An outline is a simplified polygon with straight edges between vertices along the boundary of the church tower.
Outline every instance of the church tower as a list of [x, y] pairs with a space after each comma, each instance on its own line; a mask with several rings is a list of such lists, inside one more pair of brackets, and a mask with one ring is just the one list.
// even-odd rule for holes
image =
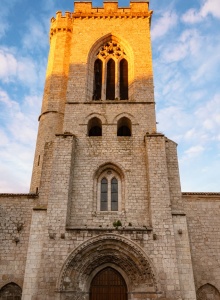
[[39, 129], [30, 192], [40, 195], [33, 210], [22, 298], [26, 300], [37, 299], [134, 300], [138, 299], [195, 300], [196, 298], [187, 226], [181, 194], [176, 149], [176, 144], [157, 131], [156, 127], [150, 29], [152, 12], [149, 8], [149, 0], [131, 1], [129, 7], [119, 9], [117, 1], [105, 1], [103, 7], [94, 8], [91, 2], [75, 2], [73, 13], [67, 12], [64, 16], [60, 11], [51, 19], [50, 40], [50, 49], [42, 108], [39, 120]]

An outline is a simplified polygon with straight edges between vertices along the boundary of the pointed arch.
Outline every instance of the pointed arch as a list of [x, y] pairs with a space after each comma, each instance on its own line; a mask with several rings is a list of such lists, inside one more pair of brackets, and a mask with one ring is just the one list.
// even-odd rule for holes
[[103, 63], [100, 59], [96, 59], [94, 64], [93, 87], [93, 100], [99, 100], [101, 99], [102, 83], [102, 75]]
[[115, 98], [115, 61], [111, 58], [110, 58], [107, 63], [107, 68], [106, 85], [106, 99], [109, 100], [114, 100]]
[[119, 86], [120, 90], [120, 99], [123, 100], [124, 100], [128, 99], [128, 63], [126, 59], [124, 57], [120, 62], [120, 82]]
[[114, 299], [127, 300], [127, 287], [125, 281], [123, 277], [118, 271], [111, 267], [105, 267], [94, 276], [91, 283], [90, 290], [90, 300], [95, 300], [101, 296], [102, 298], [107, 296], [108, 297], [112, 299]]
[[208, 283], [199, 288], [196, 293], [197, 297], [197, 300], [211, 300], [209, 299], [216, 300], [220, 300], [220, 294], [218, 290], [212, 285]]
[[0, 299], [20, 300], [21, 300], [22, 294], [22, 289], [16, 283], [12, 282], [11, 282], [7, 284], [0, 289]]
[[124, 177], [122, 172], [119, 168], [112, 164], [107, 163], [99, 168], [96, 172], [94, 179], [94, 197], [93, 195], [94, 203], [94, 210], [97, 211], [119, 211], [123, 210], [125, 205], [124, 200]]
[[81, 293], [88, 293], [90, 288], [91, 282], [95, 275], [106, 267], [110, 267], [118, 271], [123, 277], [127, 285], [128, 292], [132, 292], [133, 288], [136, 290], [139, 288], [147, 292], [149, 291], [151, 295], [158, 290], [159, 286], [158, 277], [151, 261], [141, 247], [137, 244], [129, 239], [120, 235], [108, 233], [108, 234], [100, 235], [89, 239], [76, 248], [67, 258], [60, 273], [59, 279], [57, 283], [57, 290], [63, 293], [67, 292], [69, 296], [71, 292], [78, 291]]
[[[126, 54], [126, 60], [128, 65], [127, 67], [127, 79], [122, 82], [127, 82], [128, 88], [128, 94], [126, 98], [132, 98], [133, 92], [132, 83], [134, 79], [134, 67], [133, 63], [134, 59], [133, 51], [130, 45], [122, 38], [111, 33], [110, 33], [103, 36], [96, 40], [94, 44], [92, 45], [88, 54], [87, 61], [87, 101], [91, 101], [91, 100], [99, 97], [95, 95], [96, 91], [94, 85], [95, 80], [94, 79], [94, 66], [97, 59], [97, 55], [101, 47], [105, 44], [112, 43], [116, 43], [120, 45], [124, 50]], [[102, 88], [101, 99], [103, 100], [109, 98], [109, 95], [107, 97], [105, 89], [106, 85], [106, 81], [107, 69], [105, 64], [103, 64], [102, 73], [102, 82], [101, 80]], [[120, 61], [118, 61], [116, 67], [116, 83], [115, 89], [116, 88], [115, 96], [120, 98], [120, 89], [118, 86], [120, 83], [120, 75], [121, 74], [117, 75], [120, 71]], [[105, 60], [99, 55], [100, 61], [104, 62]], [[99, 62], [99, 66], [102, 64]], [[125, 71], [121, 73], [125, 74]], [[121, 58], [123, 59], [123, 54]], [[123, 68], [124, 71], [126, 67]], [[112, 95], [110, 98], [113, 98]], [[95, 100], [101, 100], [97, 99]]]

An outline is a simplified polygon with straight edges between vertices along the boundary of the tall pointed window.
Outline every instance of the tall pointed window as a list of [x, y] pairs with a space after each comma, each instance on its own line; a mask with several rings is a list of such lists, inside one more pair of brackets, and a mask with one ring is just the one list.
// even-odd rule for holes
[[128, 65], [127, 60], [123, 59], [120, 62], [120, 98], [121, 100], [125, 100], [128, 99]]
[[94, 66], [94, 85], [93, 96], [93, 100], [99, 100], [101, 99], [102, 85], [102, 66], [103, 64], [101, 60], [100, 59], [96, 59]]
[[96, 55], [96, 59], [94, 63], [93, 88], [93, 100], [128, 100], [128, 78], [129, 73], [128, 62], [126, 59], [126, 54], [124, 50], [117, 42], [113, 41], [109, 41], [102, 46], [101, 46], [99, 50]]
[[115, 61], [112, 59], [110, 59], [107, 64], [107, 71], [106, 94], [106, 99], [109, 100], [114, 100], [115, 98]]
[[115, 178], [114, 177], [111, 181], [111, 210], [113, 211], [117, 211], [118, 209], [118, 180]]
[[100, 175], [97, 184], [98, 184], [97, 189], [98, 194], [97, 201], [97, 206], [98, 210], [103, 211], [117, 211], [121, 210], [121, 201], [122, 185], [121, 178], [117, 172], [114, 171], [116, 170], [111, 169], [107, 169]]
[[101, 181], [101, 201], [100, 210], [103, 211], [107, 211], [108, 209], [108, 182], [106, 178], [103, 178]]

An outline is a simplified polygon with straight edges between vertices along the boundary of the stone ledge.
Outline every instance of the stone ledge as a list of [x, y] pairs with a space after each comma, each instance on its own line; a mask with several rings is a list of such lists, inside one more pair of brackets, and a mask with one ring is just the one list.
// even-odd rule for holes
[[127, 228], [129, 227], [124, 228], [118, 227], [117, 229], [112, 227], [108, 228], [109, 227], [88, 227], [84, 226], [76, 227], [72, 226], [68, 226], [67, 225], [66, 230], [73, 230], [90, 231], [117, 231], [140, 231], [149, 232], [153, 230], [153, 228], [149, 227], [133, 227]]
[[154, 104], [155, 106], [155, 102], [151, 102], [139, 101], [140, 102], [121, 100], [111, 100], [113, 101], [107, 100], [98, 101], [100, 100], [95, 100], [93, 101], [80, 102], [70, 101], [66, 102], [66, 104], [85, 104], [89, 105], [96, 104], [124, 104], [122, 105], [127, 104]]
[[184, 196], [190, 195], [194, 195], [209, 196], [213, 196], [211, 195], [216, 196], [220, 196], [220, 192], [182, 192], [183, 197]]
[[25, 197], [23, 196], [30, 198], [38, 198], [39, 196], [38, 194], [34, 193], [0, 193], [0, 197]]

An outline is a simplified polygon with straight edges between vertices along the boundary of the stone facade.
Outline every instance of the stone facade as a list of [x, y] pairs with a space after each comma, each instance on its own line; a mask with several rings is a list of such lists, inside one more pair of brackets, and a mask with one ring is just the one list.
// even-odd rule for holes
[[[41, 114], [39, 118], [39, 127], [30, 193], [26, 195], [0, 194], [1, 221], [0, 266], [0, 298], [20, 296], [22, 290], [22, 300], [107, 299], [105, 295], [94, 298], [92, 286], [103, 270], [112, 270], [122, 278], [126, 292], [122, 299], [137, 300], [163, 299], [172, 300], [220, 299], [220, 270], [219, 266], [220, 224], [218, 215], [220, 206], [220, 193], [181, 193], [176, 144], [156, 130], [150, 31], [151, 15], [148, 1], [132, 2], [128, 8], [118, 8], [117, 2], [104, 2], [103, 8], [93, 8], [91, 2], [76, 2], [73, 14], [68, 12], [63, 16], [61, 12], [51, 19], [50, 49]], [[96, 79], [96, 61], [102, 78]], [[122, 86], [128, 99], [120, 99]], [[113, 191], [118, 195], [113, 202]], [[113, 182], [117, 182], [117, 188], [113, 187]]]

